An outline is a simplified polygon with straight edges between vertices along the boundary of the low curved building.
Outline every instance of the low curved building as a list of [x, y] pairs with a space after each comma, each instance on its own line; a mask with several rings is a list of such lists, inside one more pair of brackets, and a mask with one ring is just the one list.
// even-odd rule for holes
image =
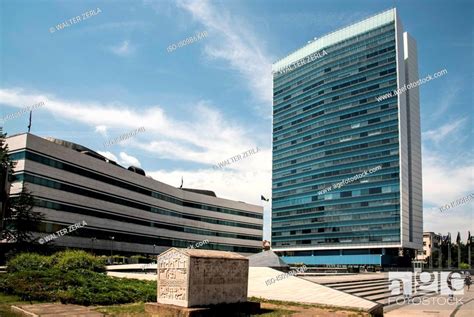
[[187, 247], [204, 240], [209, 240], [200, 248], [236, 252], [246, 255], [259, 252], [261, 248], [263, 220], [263, 207], [217, 197], [212, 191], [176, 188], [148, 177], [142, 169], [135, 167], [125, 168], [90, 149], [71, 142], [50, 138], [46, 139], [26, 133], [6, 138], [11, 158], [17, 162], [14, 173], [17, 179], [13, 185], [11, 195], [18, 193], [25, 184], [36, 198], [35, 209], [43, 213], [45, 217], [37, 236], [43, 238], [76, 223], [84, 223], [88, 224], [54, 239], [51, 243], [60, 248], [70, 247], [87, 249], [106, 254], [158, 254], [171, 247]]

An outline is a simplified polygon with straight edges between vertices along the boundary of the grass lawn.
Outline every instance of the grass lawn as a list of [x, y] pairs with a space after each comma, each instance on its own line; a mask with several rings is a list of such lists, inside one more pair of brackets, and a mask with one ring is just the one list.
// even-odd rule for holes
[[[145, 313], [145, 303], [135, 303], [133, 304], [129, 304], [109, 306], [101, 306], [94, 309], [109, 316], [126, 317], [140, 317], [138, 316], [148, 317], [157, 316]], [[271, 308], [273, 309], [262, 309], [261, 313], [257, 315], [253, 315], [251, 316], [266, 317], [279, 317], [290, 316], [293, 311]]]
[[[331, 307], [326, 307], [289, 302], [265, 300], [253, 297], [248, 300], [261, 303], [261, 314], [251, 315], [255, 317], [276, 317], [293, 316], [294, 313], [300, 316], [320, 316], [324, 317], [328, 316], [345, 317], [361, 317], [370, 316], [367, 313]], [[145, 303], [136, 303], [119, 305], [103, 306], [97, 306], [94, 309], [109, 316], [126, 317], [153, 317], [145, 312]], [[18, 317], [22, 316], [11, 312], [10, 306], [16, 304], [29, 304], [31, 302], [23, 301], [17, 296], [0, 293], [0, 316], [5, 317]]]
[[[253, 297], [248, 300], [261, 303], [261, 313], [250, 316], [257, 317], [279, 317], [292, 316], [295, 314], [298, 316], [345, 317], [366, 317], [370, 316], [368, 313], [355, 310], [345, 309], [334, 307], [330, 307], [304, 304], [293, 302], [276, 301], [268, 300]], [[141, 316], [148, 317], [152, 317], [152, 315], [145, 312], [145, 303], [136, 303], [134, 304], [129, 304], [110, 306], [101, 306], [96, 308], [97, 311], [104, 313], [110, 316], [127, 317], [137, 317]]]
[[370, 317], [369, 313], [360, 311], [330, 306], [316, 305], [305, 304], [296, 302], [291, 302], [272, 300], [268, 300], [261, 298], [252, 297], [248, 300], [255, 302], [261, 302], [261, 310], [274, 310], [268, 314], [254, 315], [255, 316], [275, 317], [280, 316], [293, 316], [293, 314], [301, 316], [340, 317]]
[[[0, 293], [0, 316], [5, 317], [18, 317], [22, 315], [11, 312], [11, 310], [10, 306], [16, 304], [30, 304], [30, 302], [19, 300], [21, 299], [17, 296], [13, 295], [8, 295], [1, 292]], [[33, 301], [32, 303], [39, 303], [37, 302]]]
[[94, 309], [100, 312], [110, 316], [125, 316], [129, 317], [148, 316], [152, 315], [145, 313], [145, 303], [133, 303], [131, 304], [116, 305], [106, 306], [100, 306]]

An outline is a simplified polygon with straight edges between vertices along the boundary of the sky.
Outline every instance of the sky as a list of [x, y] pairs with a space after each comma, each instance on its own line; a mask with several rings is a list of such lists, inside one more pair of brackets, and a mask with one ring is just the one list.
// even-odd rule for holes
[[[271, 64], [302, 46], [308, 41], [396, 6], [404, 27], [417, 41], [420, 78], [446, 68], [448, 74], [420, 86], [423, 175], [424, 230], [454, 234], [460, 231], [464, 240], [468, 230], [473, 231], [473, 201], [441, 213], [439, 207], [474, 192], [473, 117], [473, 0], [409, 0], [403, 1], [347, 0], [261, 0], [191, 1], [187, 0], [99, 1], [0, 0], [0, 118], [6, 118], [1, 125], [9, 135], [27, 132], [28, 116], [22, 109], [44, 102], [34, 107], [31, 133], [41, 136], [50, 136], [75, 142], [95, 150], [127, 167], [131, 165], [142, 167], [153, 179], [178, 187], [183, 176], [185, 187], [214, 190], [218, 196], [264, 206], [264, 239], [270, 239], [270, 202], [260, 201], [260, 195], [271, 197], [272, 80]], [[212, 167], [228, 158], [258, 147], [258, 153], [218, 169]], [[171, 51], [166, 48], [194, 35], [194, 42]], [[109, 141], [138, 129], [133, 136], [119, 143]], [[207, 36], [196, 38], [200, 32], [206, 32]]]

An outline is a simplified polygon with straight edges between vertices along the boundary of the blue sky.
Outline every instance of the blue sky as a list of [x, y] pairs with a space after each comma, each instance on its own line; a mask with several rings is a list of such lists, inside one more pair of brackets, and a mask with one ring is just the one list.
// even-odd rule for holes
[[[423, 142], [423, 169], [425, 230], [441, 232], [473, 229], [473, 202], [441, 213], [437, 207], [474, 192], [472, 63], [473, 47], [472, 1], [385, 1], [351, 0], [305, 1], [301, 0], [155, 1], [65, 1], [1, 0], [0, 118], [42, 101], [46, 104], [34, 111], [32, 133], [42, 136], [53, 136], [82, 144], [113, 158], [124, 165], [139, 165], [157, 180], [179, 187], [182, 175], [185, 186], [212, 189], [221, 197], [265, 205], [265, 237], [269, 238], [269, 216], [270, 204], [259, 200], [261, 194], [269, 196], [271, 192], [271, 63], [304, 45], [308, 41], [397, 5], [404, 28], [417, 40], [420, 78], [446, 68], [449, 73], [420, 87]], [[23, 115], [4, 122], [4, 129], [9, 135], [26, 131], [28, 116]], [[214, 164], [258, 146], [260, 151], [219, 171], [212, 168]], [[203, 31], [209, 32], [207, 37], [169, 53], [166, 47]], [[145, 131], [122, 143], [104, 148], [104, 142], [144, 126]], [[79, 15], [81, 20], [57, 31], [55, 26]], [[99, 8], [101, 12], [84, 20], [82, 14]]]

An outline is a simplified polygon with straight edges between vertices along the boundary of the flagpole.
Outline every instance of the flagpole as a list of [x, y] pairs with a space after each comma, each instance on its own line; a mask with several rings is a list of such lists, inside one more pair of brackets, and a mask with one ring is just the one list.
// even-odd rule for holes
[[439, 252], [438, 267], [441, 271], [442, 268], [442, 248], [444, 244], [444, 239], [442, 235], [440, 233], [440, 245]]
[[470, 233], [470, 231], [468, 231], [468, 239], [467, 243], [468, 255], [468, 261], [469, 269], [471, 269], [471, 249], [472, 239]]
[[471, 268], [471, 246], [469, 243], [468, 250], [468, 259], [469, 271]]
[[29, 121], [28, 129], [28, 133], [30, 133], [32, 118], [32, 110], [30, 110]]
[[458, 244], [458, 269], [461, 269], [461, 246], [462, 245]]
[[450, 233], [448, 233], [448, 239], [447, 243], [448, 247], [448, 261], [447, 266], [449, 270], [451, 267], [451, 240]]
[[436, 239], [436, 234], [430, 242], [433, 247], [431, 253], [429, 257], [429, 268], [432, 269], [433, 269], [433, 257], [434, 253], [433, 255], [434, 243], [434, 239]]
[[469, 269], [471, 269], [471, 243], [469, 243], [468, 248], [468, 261]]
[[460, 232], [458, 232], [457, 239], [458, 253], [458, 269], [461, 269], [461, 243]]

